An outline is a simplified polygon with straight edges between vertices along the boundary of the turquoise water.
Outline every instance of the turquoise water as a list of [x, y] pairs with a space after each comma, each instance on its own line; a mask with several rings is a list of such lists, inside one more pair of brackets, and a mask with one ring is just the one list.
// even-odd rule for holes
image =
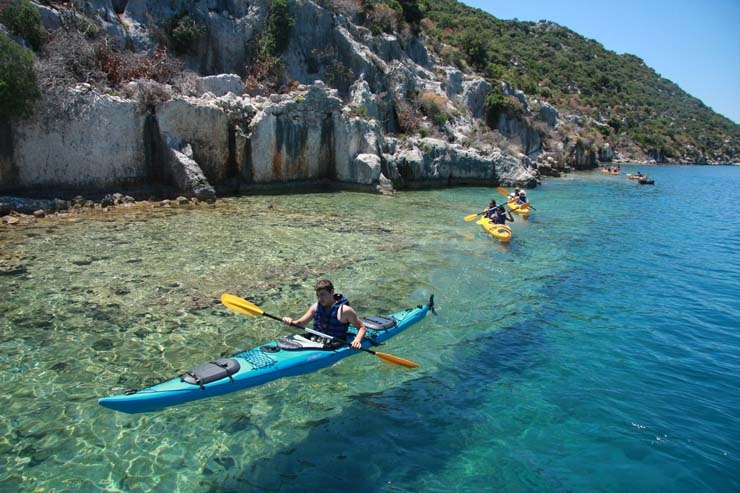
[[[620, 491], [723, 492], [740, 490], [740, 211], [740, 167], [626, 167], [624, 172], [646, 171], [657, 181], [653, 187], [596, 171], [549, 180], [529, 194], [536, 209], [527, 222], [516, 216], [511, 244], [501, 245], [463, 217], [484, 208], [489, 198], [500, 198], [492, 188], [462, 188], [403, 193], [391, 197], [352, 193], [262, 196], [222, 200], [213, 208], [131, 210], [126, 212], [43, 220], [25, 228], [0, 227], [0, 373], [3, 379], [0, 424], [0, 492], [120, 491], [125, 492], [459, 492]], [[362, 315], [394, 311], [423, 302], [434, 292], [438, 313], [389, 341], [382, 351], [420, 363], [416, 371], [388, 365], [364, 353], [308, 376], [279, 380], [258, 388], [153, 414], [125, 415], [97, 406], [97, 397], [160, 381], [221, 355], [227, 355], [285, 334], [285, 327], [266, 318], [252, 318], [230, 312], [217, 302], [225, 291], [250, 299], [271, 314], [299, 316], [311, 300], [314, 282], [329, 276]]]

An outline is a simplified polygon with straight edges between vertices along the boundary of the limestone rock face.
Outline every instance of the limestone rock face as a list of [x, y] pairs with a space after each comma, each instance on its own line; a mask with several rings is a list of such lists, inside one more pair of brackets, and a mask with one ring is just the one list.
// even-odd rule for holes
[[169, 144], [177, 149], [187, 144], [191, 146], [193, 153], [193, 159], [198, 163], [206, 177], [215, 184], [226, 178], [229, 160], [229, 118], [227, 114], [217, 103], [217, 98], [202, 99], [182, 97], [173, 99], [162, 104], [158, 107], [156, 115], [160, 131], [163, 137]]
[[39, 110], [43, 117], [19, 122], [14, 126], [14, 157], [18, 184], [29, 188], [52, 187], [106, 187], [137, 182], [147, 176], [142, 141], [144, 118], [136, 102], [117, 97], [98, 94], [83, 84], [71, 89], [68, 95], [66, 112]]
[[332, 156], [333, 124], [333, 114], [339, 111], [342, 102], [337, 97], [329, 96], [318, 86], [312, 86], [304, 96], [277, 98], [274, 104], [265, 107], [253, 120], [250, 125], [249, 148], [242, 177], [257, 183], [282, 182], [329, 178], [335, 178], [335, 168]]
[[497, 128], [499, 132], [515, 143], [521, 146], [523, 154], [532, 155], [541, 151], [542, 145], [541, 139], [538, 131], [534, 128], [524, 119], [517, 117], [511, 117], [505, 114], [500, 114]]
[[596, 153], [584, 144], [580, 139], [571, 149], [566, 159], [566, 163], [575, 169], [592, 169], [598, 165]]
[[353, 84], [351, 94], [351, 100], [349, 104], [349, 110], [370, 119], [378, 120], [381, 116], [377, 97], [370, 89], [367, 83], [364, 79], [360, 79]]
[[399, 188], [418, 181], [434, 181], [451, 183], [466, 183], [479, 180], [488, 181], [492, 183], [513, 183], [532, 187], [538, 184], [538, 173], [530, 161], [525, 158], [519, 159], [496, 150], [488, 155], [483, 155], [478, 151], [457, 145], [450, 145], [442, 140], [426, 138], [418, 140], [412, 149], [400, 149], [394, 154], [384, 156], [387, 162], [388, 176]]
[[612, 162], [616, 156], [614, 151], [610, 144], [606, 143], [598, 151], [598, 160], [602, 162]]
[[382, 162], [381, 157], [376, 154], [358, 154], [350, 165], [352, 165], [350, 169], [352, 173], [351, 182], [367, 185], [375, 183], [375, 184], [379, 184], [382, 167]]
[[184, 54], [187, 67], [202, 74], [211, 75], [223, 73], [236, 73], [243, 76], [250, 57], [247, 41], [254, 41], [262, 29], [269, 10], [270, 0], [253, 0], [249, 2], [230, 0], [215, 2], [208, 0], [197, 0], [190, 2], [175, 0], [87, 0], [79, 3], [84, 13], [98, 21], [116, 49], [131, 47], [138, 51], [153, 51], [157, 46], [163, 26], [171, 26], [180, 19], [190, 20], [203, 29], [192, 53]]
[[[334, 152], [336, 167], [336, 179], [340, 181], [367, 185], [378, 182], [380, 172], [380, 168], [375, 167], [376, 161], [370, 160], [367, 156], [374, 155], [380, 160], [383, 138], [378, 122], [356, 118], [336, 117], [335, 121]], [[359, 155], [365, 156], [362, 160], [356, 160]], [[366, 164], [373, 162], [369, 169]]]
[[[279, 93], [265, 97], [248, 95], [243, 81], [253, 63], [258, 40], [264, 29], [272, 1], [87, 0], [76, 3], [75, 15], [84, 15], [106, 33], [113, 47], [152, 53], [176, 23], [185, 20], [202, 28], [189, 53], [181, 54], [187, 68], [201, 74], [186, 90], [149, 81], [134, 81], [103, 94], [83, 84], [41, 102], [41, 109], [25, 120], [0, 124], [0, 188], [77, 187], [115, 188], [123, 185], [158, 184], [172, 186], [182, 193], [208, 198], [218, 188], [323, 180], [388, 191], [389, 184], [399, 187], [421, 186], [424, 182], [455, 183], [497, 182], [536, 185], [539, 174], [527, 156], [535, 157], [543, 145], [537, 131], [523, 119], [513, 118], [500, 122], [499, 133], [521, 148], [522, 154], [512, 155], [494, 146], [483, 121], [490, 83], [441, 62], [433, 50], [426, 49], [424, 35], [375, 33], [310, 0], [288, 0], [294, 22], [287, 48], [280, 59], [282, 69]], [[64, 3], [42, 8], [45, 27], [56, 30], [67, 14], [60, 13]], [[522, 92], [505, 85], [505, 92], [520, 101], [527, 117], [531, 117], [530, 103]], [[557, 124], [557, 112], [540, 112], [540, 117], [551, 125]]]
[[463, 92], [463, 100], [465, 104], [470, 112], [472, 117], [477, 118], [483, 117], [485, 113], [485, 99], [488, 93], [491, 89], [490, 83], [480, 78], [476, 78], [475, 80], [464, 83]]
[[546, 122], [550, 128], [556, 128], [558, 123], [559, 118], [559, 114], [557, 110], [552, 106], [548, 103], [544, 103], [540, 105], [538, 112], [538, 118], [542, 121]]
[[219, 74], [221, 75], [208, 76], [197, 79], [196, 84], [196, 89], [201, 96], [206, 93], [210, 93], [216, 96], [224, 96], [230, 93], [237, 95], [242, 95], [245, 91], [245, 86], [241, 78], [235, 74]]
[[309, 87], [303, 93], [287, 95], [272, 102], [264, 107], [250, 123], [245, 164], [242, 171], [242, 178], [248, 182], [260, 184], [264, 183], [328, 179], [352, 184], [367, 185], [377, 184], [381, 174], [380, 157], [383, 141], [383, 134], [377, 121], [352, 116], [350, 111], [343, 111], [340, 100], [333, 90], [329, 90], [320, 83]]

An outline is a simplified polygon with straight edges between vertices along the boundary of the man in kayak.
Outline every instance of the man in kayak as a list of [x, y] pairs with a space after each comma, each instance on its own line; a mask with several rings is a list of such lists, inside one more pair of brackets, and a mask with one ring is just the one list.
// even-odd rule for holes
[[363, 338], [366, 332], [366, 327], [353, 308], [349, 306], [349, 302], [346, 297], [335, 292], [332, 281], [324, 279], [317, 282], [315, 288], [317, 302], [311, 305], [304, 315], [295, 320], [289, 317], [283, 317], [282, 321], [289, 325], [303, 325], [313, 320], [315, 330], [337, 339], [346, 340], [350, 323], [359, 330], [351, 343], [352, 348], [360, 349]]
[[495, 216], [491, 220], [492, 223], [505, 225], [507, 220], [513, 223], [514, 219], [510, 212], [505, 209], [503, 205], [500, 205], [497, 209]]
[[519, 196], [516, 202], [517, 205], [521, 205], [527, 203], [528, 199], [527, 201], [526, 193], [524, 190], [520, 190], [519, 192]]
[[489, 219], [490, 219], [495, 215], [497, 207], [496, 201], [494, 199], [490, 199], [492, 200], [489, 200], [488, 207], [485, 211], [485, 212], [484, 216]]

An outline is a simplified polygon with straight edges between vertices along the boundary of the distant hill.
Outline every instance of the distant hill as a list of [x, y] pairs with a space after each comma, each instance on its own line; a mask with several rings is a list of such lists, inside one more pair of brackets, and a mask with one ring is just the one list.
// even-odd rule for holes
[[635, 55], [617, 55], [600, 44], [554, 23], [543, 21], [537, 23], [501, 20], [487, 13], [452, 0], [429, 0], [423, 12], [424, 18], [421, 23], [426, 34], [457, 49], [458, 53], [447, 53], [448, 58], [458, 57], [456, 64], [471, 67], [492, 82], [504, 79], [531, 97], [543, 99], [562, 111], [591, 118], [596, 125], [585, 125], [574, 132], [587, 136], [594, 129], [625, 157], [639, 159], [643, 155], [658, 161], [672, 161], [693, 163], [737, 161], [740, 150], [740, 126], [713, 111], [672, 82], [660, 76]]

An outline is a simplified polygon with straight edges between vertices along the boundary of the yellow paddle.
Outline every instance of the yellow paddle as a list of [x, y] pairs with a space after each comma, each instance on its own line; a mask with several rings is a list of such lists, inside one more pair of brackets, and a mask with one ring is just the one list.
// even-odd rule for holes
[[473, 221], [474, 220], [479, 216], [482, 214], [484, 214], [488, 209], [485, 210], [476, 214], [471, 214], [467, 216], [464, 217], [464, 221], [467, 222]]
[[[246, 300], [230, 294], [225, 293], [221, 295], [221, 302], [228, 308], [240, 313], [251, 316], [265, 316], [282, 322], [282, 319], [278, 317], [265, 312], [258, 306]], [[364, 348], [360, 348], [360, 350], [374, 355], [386, 363], [394, 364], [411, 368], [415, 368], [419, 366], [417, 363], [395, 356], [386, 353], [378, 352]], [[351, 346], [349, 342], [336, 338], [330, 336], [309, 328], [296, 324], [290, 324], [293, 326], [319, 336], [329, 339], [333, 341]]]

